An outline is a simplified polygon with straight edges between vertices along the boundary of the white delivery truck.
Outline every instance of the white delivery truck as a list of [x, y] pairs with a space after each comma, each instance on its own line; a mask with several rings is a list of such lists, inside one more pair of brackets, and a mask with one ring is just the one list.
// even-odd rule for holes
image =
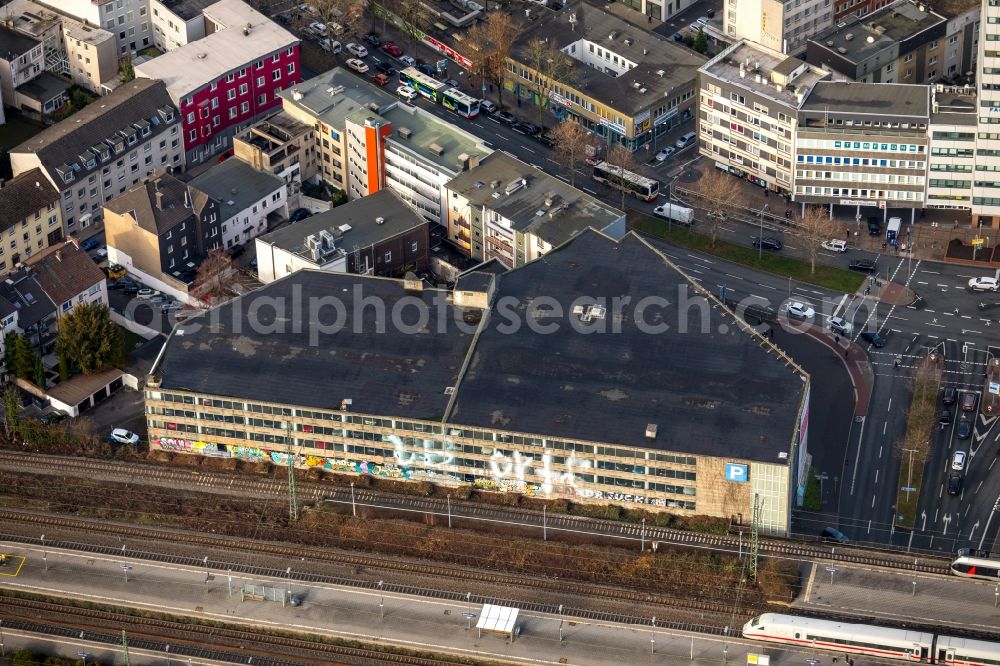
[[899, 239], [899, 234], [902, 222], [902, 219], [898, 217], [891, 217], [888, 221], [888, 225], [886, 231], [886, 241], [891, 244]]
[[654, 208], [654, 215], [685, 225], [689, 226], [694, 223], [694, 210], [676, 204], [666, 203]]

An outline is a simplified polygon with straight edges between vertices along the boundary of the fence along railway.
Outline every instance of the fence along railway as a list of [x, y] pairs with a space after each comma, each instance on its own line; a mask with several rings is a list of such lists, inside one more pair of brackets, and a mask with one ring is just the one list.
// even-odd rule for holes
[[[425, 513], [473, 521], [501, 522], [511, 526], [535, 528], [555, 533], [562, 531], [630, 541], [668, 544], [737, 553], [745, 548], [738, 536], [712, 534], [628, 523], [555, 513], [544, 515], [538, 511], [461, 501], [447, 502], [441, 499], [391, 495], [366, 489], [355, 488], [353, 499], [351, 489], [326, 483], [297, 482], [297, 490], [302, 501], [309, 503], [324, 501], [379, 510]], [[141, 479], [143, 484], [220, 494], [274, 498], [287, 497], [288, 487], [284, 480], [265, 478], [238, 473], [198, 472], [155, 464], [127, 463], [4, 451], [0, 451], [0, 467], [14, 471], [53, 475], [89, 476], [128, 483]], [[759, 553], [764, 556], [806, 560], [832, 561], [924, 573], [945, 575], [949, 574], [949, 561], [943, 558], [917, 557], [903, 553], [871, 551], [851, 547], [831, 546], [774, 539], [761, 539]]]

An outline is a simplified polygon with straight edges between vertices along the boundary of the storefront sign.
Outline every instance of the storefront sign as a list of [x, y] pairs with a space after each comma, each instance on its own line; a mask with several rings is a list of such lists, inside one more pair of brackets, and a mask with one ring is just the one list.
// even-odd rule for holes
[[549, 91], [548, 95], [551, 101], [555, 103], [567, 107], [572, 107], [572, 102], [568, 99], [559, 94], [554, 91]]
[[840, 200], [838, 205], [851, 206], [875, 206], [878, 202], [874, 200]]

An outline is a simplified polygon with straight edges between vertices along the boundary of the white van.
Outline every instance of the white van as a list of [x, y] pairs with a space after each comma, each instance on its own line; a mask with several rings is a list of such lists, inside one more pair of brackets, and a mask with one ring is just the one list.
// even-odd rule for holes
[[697, 136], [695, 132], [691, 131], [693, 132], [688, 132], [681, 136], [675, 143], [675, 145], [678, 150], [682, 149], [686, 147], [693, 142], [694, 142]]

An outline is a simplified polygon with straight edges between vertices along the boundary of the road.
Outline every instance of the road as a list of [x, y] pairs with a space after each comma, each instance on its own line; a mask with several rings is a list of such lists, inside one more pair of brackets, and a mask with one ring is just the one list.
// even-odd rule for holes
[[[3, 552], [27, 557], [17, 576], [0, 577], [0, 588], [69, 597], [233, 623], [251, 623], [335, 637], [348, 637], [375, 643], [387, 643], [432, 651], [441, 651], [512, 663], [602, 665], [610, 663], [669, 665], [690, 661], [747, 663], [747, 653], [771, 653], [773, 663], [804, 663], [805, 659], [819, 656], [825, 664], [830, 657], [807, 650], [780, 650], [736, 638], [708, 637], [653, 626], [623, 625], [593, 622], [523, 611], [518, 615], [519, 634], [513, 642], [501, 635], [481, 634], [474, 627], [483, 610], [480, 605], [334, 585], [306, 583], [287, 577], [246, 580], [223, 571], [131, 559], [50, 549], [43, 564], [39, 548], [0, 542]], [[243, 584], [266, 586], [304, 599], [299, 608], [275, 602], [240, 601]], [[309, 565], [296, 563], [292, 567], [307, 571]], [[121, 567], [125, 564], [132, 568], [125, 574]]]

